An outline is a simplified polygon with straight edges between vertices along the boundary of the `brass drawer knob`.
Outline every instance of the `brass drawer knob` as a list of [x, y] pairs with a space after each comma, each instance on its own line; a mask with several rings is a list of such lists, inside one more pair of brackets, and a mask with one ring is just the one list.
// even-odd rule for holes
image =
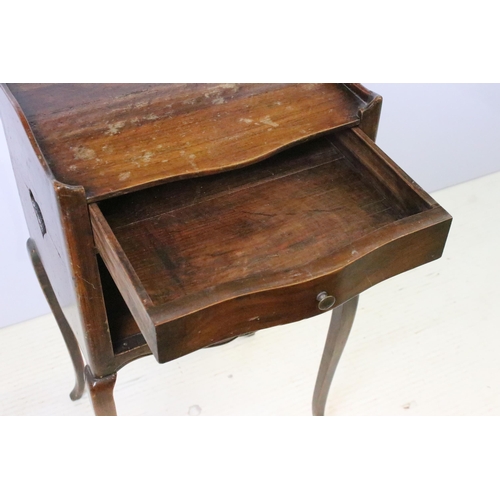
[[331, 296], [326, 292], [322, 292], [317, 295], [318, 304], [318, 308], [323, 311], [324, 311], [328, 310], [332, 308], [336, 301], [335, 297]]

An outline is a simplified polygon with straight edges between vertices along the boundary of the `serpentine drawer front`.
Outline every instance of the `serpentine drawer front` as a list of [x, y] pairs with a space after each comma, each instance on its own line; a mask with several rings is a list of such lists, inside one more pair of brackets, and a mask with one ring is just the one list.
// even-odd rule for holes
[[343, 303], [381, 280], [440, 257], [449, 228], [450, 216], [416, 185], [357, 127], [327, 135], [290, 148], [249, 167], [213, 175], [172, 182], [89, 205], [97, 249], [150, 348], [159, 362], [164, 362], [233, 336], [309, 317]]

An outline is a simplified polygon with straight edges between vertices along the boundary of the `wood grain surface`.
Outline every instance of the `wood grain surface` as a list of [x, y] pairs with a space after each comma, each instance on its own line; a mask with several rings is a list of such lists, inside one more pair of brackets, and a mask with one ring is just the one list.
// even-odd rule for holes
[[241, 334], [320, 315], [316, 296], [322, 291], [335, 297], [339, 307], [365, 290], [390, 277], [441, 257], [452, 217], [372, 143], [376, 135], [382, 99], [357, 84], [14, 84], [3, 87], [2, 116], [7, 115], [7, 136], [30, 231], [62, 309], [76, 312], [75, 328], [88, 359], [87, 378], [96, 414], [115, 414], [113, 390], [117, 370], [129, 362], [151, 352], [162, 363]]
[[[325, 413], [330, 416], [500, 416], [500, 348], [498, 294], [496, 281], [491, 278], [499, 269], [500, 232], [492, 229], [500, 226], [500, 172], [436, 192], [431, 195], [454, 216], [453, 227], [441, 259], [383, 282], [362, 294], [354, 326], [334, 377]], [[203, 349], [161, 366], [152, 358], [140, 359], [120, 370], [114, 393], [119, 414], [143, 416], [189, 416], [196, 407], [198, 416], [310, 416], [312, 393], [331, 316], [326, 313], [306, 320], [276, 327], [214, 349]], [[87, 391], [81, 400], [73, 402], [66, 396], [73, 374], [72, 366], [52, 315], [47, 315], [0, 330], [0, 415], [93, 415], [92, 406]]]
[[163, 182], [167, 179], [216, 172], [252, 163], [290, 145], [340, 127], [352, 126], [360, 122], [360, 110], [368, 107], [375, 97], [356, 88], [350, 89], [342, 85], [326, 84], [9, 84], [10, 89], [20, 104], [48, 163], [56, 178], [64, 183], [83, 186], [89, 200], [93, 201]]
[[344, 301], [388, 277], [439, 257], [449, 228], [450, 216], [416, 185], [359, 130], [345, 130], [297, 146], [247, 168], [211, 176], [175, 182], [90, 205], [97, 246], [115, 282], [157, 360], [165, 361], [238, 334], [312, 316], [319, 313], [315, 296], [325, 289]]
[[[109, 373], [114, 365], [112, 348], [98, 271], [85, 192], [81, 186], [70, 186], [55, 179], [44, 160], [43, 155], [21, 110], [6, 87], [0, 85], [0, 114], [4, 125], [18, 190], [30, 236], [36, 246], [41, 261], [62, 312], [79, 342], [79, 346], [96, 375]], [[45, 232], [41, 231], [40, 218], [42, 218]]]
[[[147, 191], [118, 198], [101, 204], [101, 208], [116, 238], [127, 257], [153, 306], [160, 306], [192, 295], [219, 296], [217, 288], [240, 289], [235, 294], [245, 293], [245, 283], [261, 281], [267, 276], [282, 273], [293, 274], [297, 280], [301, 270], [309, 262], [330, 256], [338, 250], [380, 227], [400, 218], [391, 201], [372, 187], [373, 182], [358, 175], [351, 165], [327, 139], [320, 139], [295, 148], [243, 170], [168, 184]], [[113, 218], [107, 216], [107, 206], [112, 210]]]

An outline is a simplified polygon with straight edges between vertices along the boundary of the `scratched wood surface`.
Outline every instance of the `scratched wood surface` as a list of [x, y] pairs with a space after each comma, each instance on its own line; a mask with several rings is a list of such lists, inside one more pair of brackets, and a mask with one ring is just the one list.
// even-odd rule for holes
[[6, 132], [6, 136], [20, 198], [31, 239], [38, 253], [60, 306], [68, 322], [79, 340], [80, 347], [87, 356], [92, 367], [106, 372], [112, 364], [112, 353], [98, 273], [85, 193], [81, 187], [65, 185], [54, 179], [46, 165], [40, 161], [41, 154], [16, 104], [2, 85], [0, 89], [0, 113]]
[[[235, 281], [239, 282], [271, 273], [298, 271], [310, 262], [331, 255], [341, 248], [370, 232], [399, 218], [389, 199], [373, 189], [369, 181], [357, 175], [345, 158], [327, 139], [320, 139], [243, 170], [164, 185], [150, 192], [127, 196], [101, 204], [101, 208], [117, 239], [132, 265], [154, 306], [203, 292], [213, 295], [217, 287]], [[108, 217], [107, 206], [113, 214]], [[149, 205], [143, 205], [147, 197]]]
[[[326, 409], [326, 415], [380, 415], [409, 416], [500, 415], [500, 314], [497, 285], [492, 276], [499, 271], [498, 255], [500, 232], [491, 229], [500, 227], [500, 172], [434, 193], [433, 197], [454, 214], [454, 224], [442, 259], [388, 280], [362, 294], [354, 326], [333, 381]], [[176, 415], [181, 416], [242, 415], [311, 415], [311, 397], [329, 322], [329, 313], [296, 323], [273, 328], [216, 348], [202, 350], [161, 366], [151, 357], [138, 360], [119, 371], [115, 390], [118, 413], [124, 415]], [[88, 392], [81, 401], [73, 402], [67, 397], [73, 380], [72, 367], [54, 317], [48, 315], [0, 330], [0, 415], [93, 415]]]
[[166, 179], [219, 171], [252, 163], [292, 144], [339, 127], [352, 126], [360, 121], [360, 112], [369, 106], [366, 101], [374, 98], [368, 92], [335, 84], [9, 84], [10, 89], [20, 104], [49, 165], [57, 179], [68, 184], [83, 186], [90, 201], [160, 183]]
[[[440, 257], [449, 227], [451, 217], [382, 154], [361, 131], [346, 130], [296, 146], [252, 166], [211, 176], [178, 181], [89, 205], [97, 248], [152, 352], [161, 363], [232, 336], [309, 317], [318, 314], [316, 296], [325, 289], [342, 303], [384, 279]], [[133, 333], [134, 323], [126, 320], [127, 334], [121, 334], [117, 345]]]
[[[321, 290], [336, 295], [338, 305], [387, 278], [440, 257], [452, 218], [372, 145], [381, 101], [357, 86], [321, 84], [303, 85], [270, 84], [248, 85], [14, 85], [10, 87], [24, 111], [41, 150], [38, 156], [67, 188], [79, 189], [78, 211], [91, 214], [94, 242], [114, 282], [98, 299], [108, 308], [123, 312], [109, 315], [118, 334], [109, 331], [107, 322], [96, 339], [113, 348], [114, 356], [99, 349], [88, 358], [97, 380], [150, 350], [161, 364], [235, 335], [295, 321], [319, 314], [316, 298]], [[68, 240], [69, 249], [84, 248], [97, 277], [97, 264], [88, 232], [80, 241]], [[126, 193], [143, 189], [135, 206]], [[149, 189], [159, 185], [156, 200]], [[104, 356], [104, 363], [95, 364], [97, 356]], [[93, 312], [87, 312], [82, 319], [88, 322]], [[244, 174], [234, 169], [247, 165]], [[135, 332], [138, 326], [147, 343]], [[266, 159], [281, 150], [288, 151]]]

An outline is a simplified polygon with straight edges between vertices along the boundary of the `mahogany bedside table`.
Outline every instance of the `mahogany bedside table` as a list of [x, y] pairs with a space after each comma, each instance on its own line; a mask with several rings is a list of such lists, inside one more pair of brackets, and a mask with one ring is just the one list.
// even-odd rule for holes
[[96, 415], [116, 415], [113, 392], [117, 371], [131, 361], [152, 353], [160, 364], [195, 351], [270, 326], [294, 322], [332, 309], [331, 323], [313, 397], [313, 414], [322, 415], [331, 381], [353, 322], [359, 294], [382, 280], [441, 257], [452, 217], [419, 187], [374, 144], [382, 98], [355, 84], [8, 84], [0, 92], [0, 110], [30, 236], [28, 247], [37, 275], [69, 349], [77, 375], [71, 399], [81, 398], [86, 380]]

